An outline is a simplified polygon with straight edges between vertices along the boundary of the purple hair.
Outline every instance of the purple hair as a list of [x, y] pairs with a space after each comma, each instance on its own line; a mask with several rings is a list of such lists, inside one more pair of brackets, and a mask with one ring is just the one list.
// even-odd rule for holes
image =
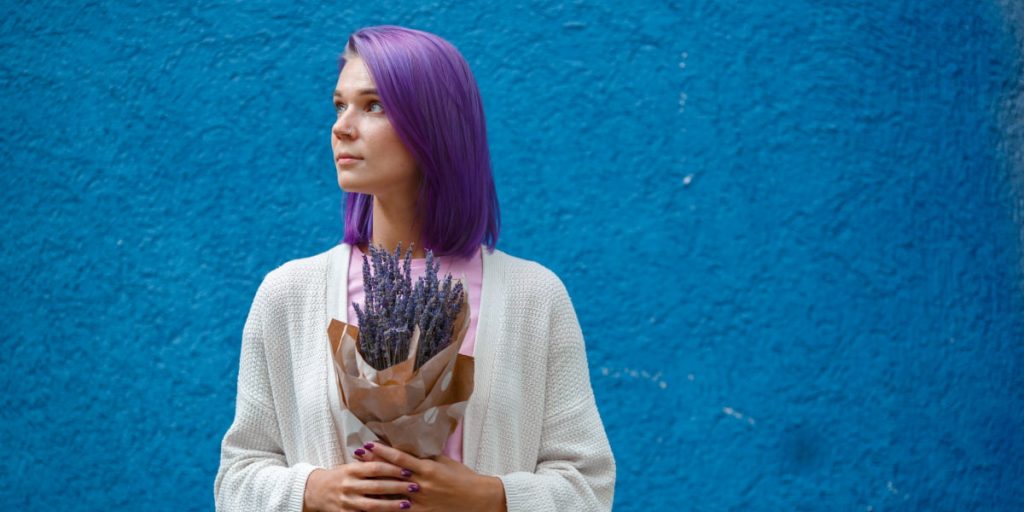
[[[421, 223], [422, 249], [434, 251], [435, 256], [452, 255], [464, 258], [472, 257], [484, 243], [493, 253], [500, 229], [499, 205], [493, 178], [482, 102], [477, 84], [465, 59], [451, 43], [431, 33], [392, 25], [380, 25], [363, 28], [351, 34], [338, 66], [339, 74], [345, 64], [345, 54], [357, 54], [365, 63], [374, 81], [388, 118], [400, 139], [416, 160], [423, 177], [416, 204], [416, 214]], [[370, 242], [372, 230], [372, 195], [346, 192], [344, 196], [345, 208], [344, 242], [355, 245]]]

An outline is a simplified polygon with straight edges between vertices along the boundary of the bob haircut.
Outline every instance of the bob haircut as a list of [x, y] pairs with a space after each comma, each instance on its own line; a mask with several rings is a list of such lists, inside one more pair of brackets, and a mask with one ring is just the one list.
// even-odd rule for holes
[[[431, 33], [392, 25], [380, 25], [363, 28], [351, 34], [338, 65], [340, 74], [348, 57], [357, 56], [363, 60], [374, 81], [389, 121], [403, 143], [413, 156], [423, 176], [414, 209], [421, 224], [420, 236], [425, 250], [430, 249], [435, 256], [452, 255], [470, 259], [484, 243], [493, 252], [497, 243], [500, 227], [500, 211], [492, 171], [482, 102], [477, 84], [465, 59], [451, 43]], [[351, 244], [369, 243], [372, 232], [373, 195], [345, 192], [344, 242]]]

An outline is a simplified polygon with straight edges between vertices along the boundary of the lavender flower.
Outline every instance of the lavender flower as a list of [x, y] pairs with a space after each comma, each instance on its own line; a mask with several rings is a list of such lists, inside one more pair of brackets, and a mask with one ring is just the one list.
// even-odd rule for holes
[[364, 306], [353, 304], [360, 325], [359, 348], [368, 364], [380, 371], [407, 359], [414, 327], [418, 325], [421, 332], [414, 370], [451, 344], [455, 319], [461, 309], [463, 298], [463, 287], [461, 281], [452, 286], [452, 275], [447, 273], [442, 286], [438, 281], [437, 274], [440, 264], [435, 262], [432, 251], [427, 250], [425, 275], [413, 287], [411, 277], [412, 243], [405, 256], [403, 268], [399, 269], [401, 246], [399, 242], [393, 256], [386, 251], [370, 245], [370, 258], [363, 256], [363, 279], [365, 294]]

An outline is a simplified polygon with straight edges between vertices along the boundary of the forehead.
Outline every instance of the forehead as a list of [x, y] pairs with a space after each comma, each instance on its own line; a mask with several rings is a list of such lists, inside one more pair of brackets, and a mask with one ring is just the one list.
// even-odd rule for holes
[[374, 83], [364, 62], [361, 58], [356, 57], [347, 59], [342, 71], [339, 74], [336, 88], [343, 90], [352, 90], [373, 87]]

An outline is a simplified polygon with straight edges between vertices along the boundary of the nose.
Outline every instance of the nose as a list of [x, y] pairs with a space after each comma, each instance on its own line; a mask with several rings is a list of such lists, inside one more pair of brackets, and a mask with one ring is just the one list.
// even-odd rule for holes
[[355, 137], [356, 133], [355, 124], [350, 111], [355, 109], [348, 109], [337, 116], [337, 118], [332, 128], [332, 130], [337, 138], [348, 137]]

